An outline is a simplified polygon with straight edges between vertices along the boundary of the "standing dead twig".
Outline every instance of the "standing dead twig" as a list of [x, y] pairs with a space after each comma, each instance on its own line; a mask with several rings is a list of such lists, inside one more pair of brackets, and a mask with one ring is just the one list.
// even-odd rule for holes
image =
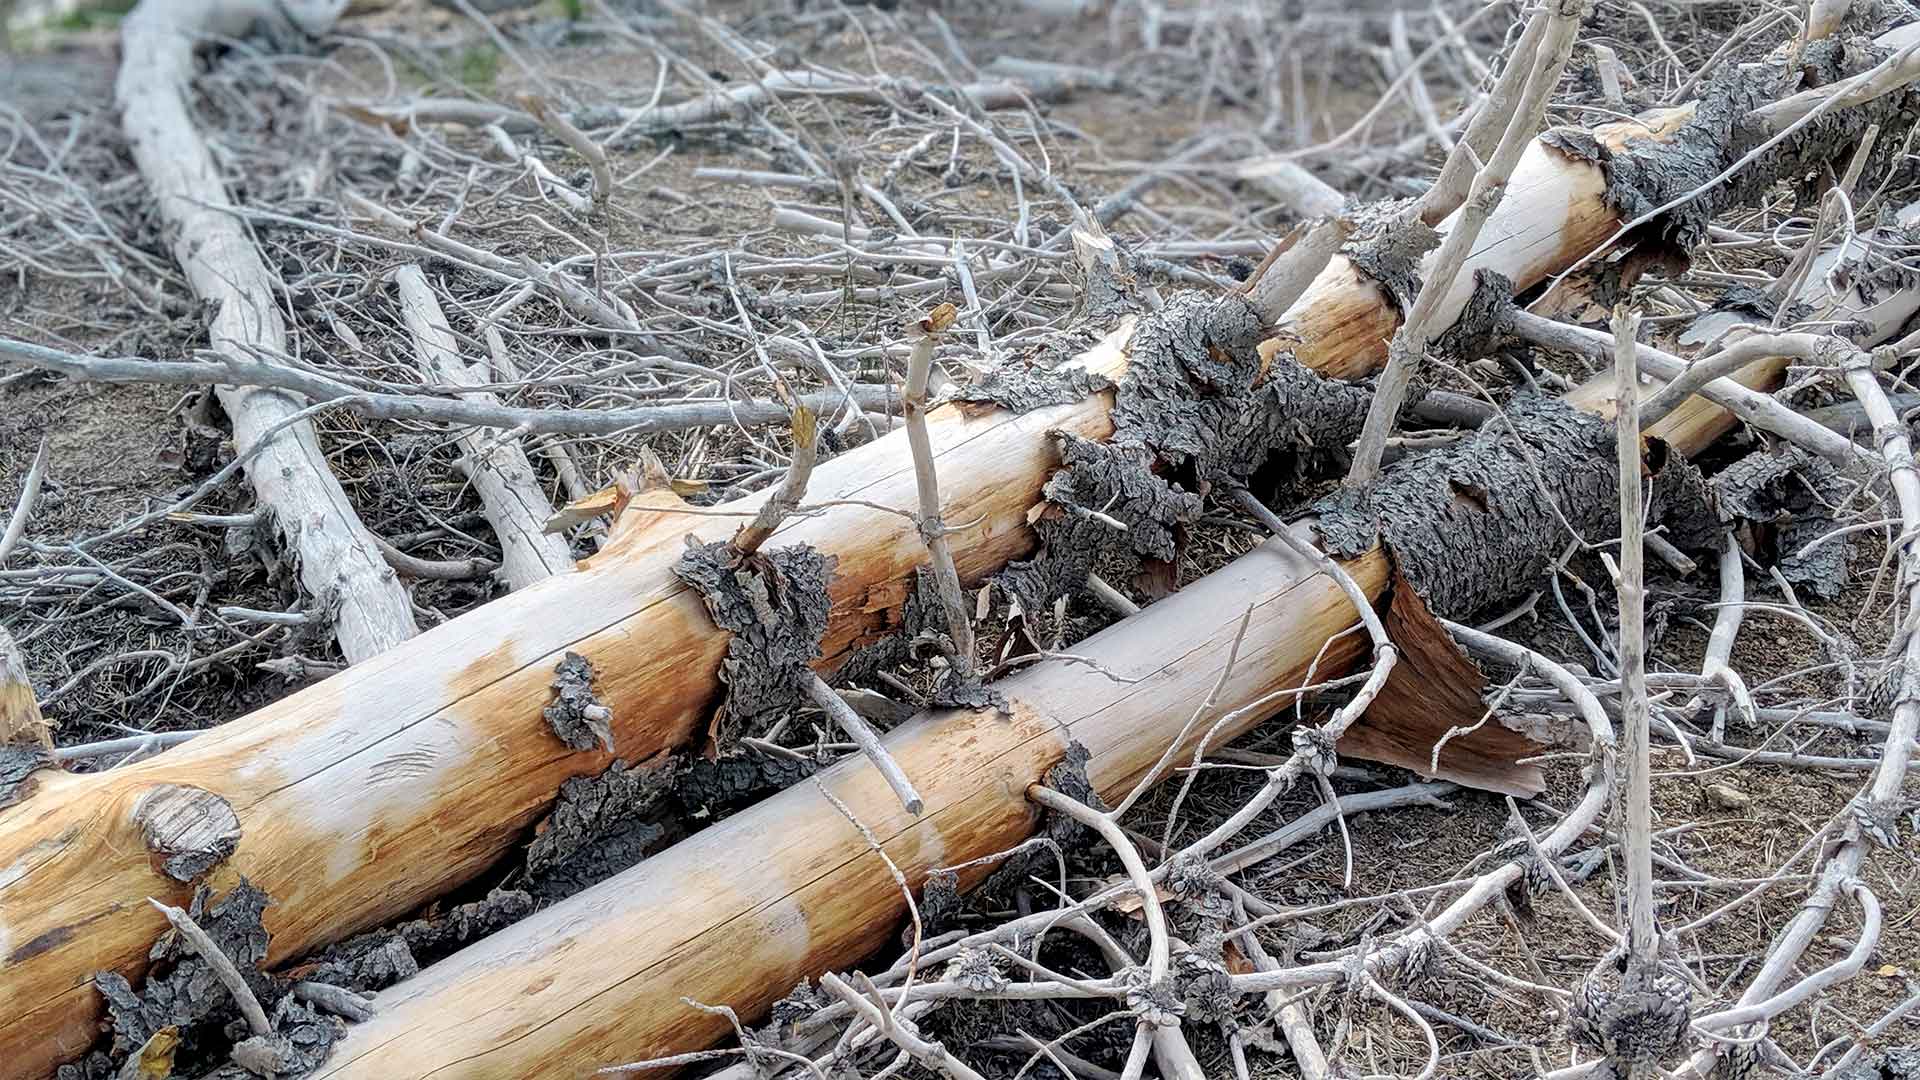
[[792, 418], [793, 450], [790, 465], [778, 488], [769, 495], [753, 519], [741, 528], [729, 543], [739, 555], [751, 555], [770, 537], [787, 515], [795, 511], [803, 500], [812, 470], [818, 459], [817, 416], [803, 404], [795, 404]]
[[1586, 6], [1583, 0], [1552, 0], [1552, 7], [1533, 16], [1546, 24], [1538, 55], [1545, 60], [1532, 73], [1490, 159], [1474, 175], [1464, 204], [1448, 231], [1410, 313], [1390, 343], [1388, 365], [1379, 380], [1346, 481], [1349, 486], [1366, 487], [1377, 477], [1386, 445], [1416, 371], [1425, 358], [1428, 345], [1445, 328], [1438, 324], [1437, 310], [1450, 293], [1482, 229], [1502, 197], [1507, 182], [1541, 122], [1547, 100], [1570, 55], [1579, 30], [1579, 20]]
[[1641, 482], [1641, 439], [1638, 413], [1639, 377], [1634, 347], [1640, 318], [1623, 308], [1615, 312], [1612, 328], [1616, 344], [1615, 391], [1621, 522], [1618, 589], [1620, 616], [1618, 653], [1622, 689], [1625, 820], [1620, 827], [1626, 839], [1629, 980], [1649, 979], [1658, 962], [1657, 932], [1654, 921], [1649, 731], [1645, 660], [1644, 509]]
[[958, 684], [972, 683], [975, 675], [975, 638], [944, 523], [932, 448], [926, 419], [933, 352], [938, 334], [956, 320], [957, 312], [952, 304], [942, 304], [918, 323], [920, 335], [910, 356], [903, 405], [919, 495], [919, 529], [929, 549], [933, 575], [952, 641], [951, 661]]
[[22, 483], [21, 494], [11, 514], [4, 532], [0, 537], [0, 567], [3, 567], [23, 534], [44, 479], [49, 458], [50, 440], [43, 436], [33, 461]]

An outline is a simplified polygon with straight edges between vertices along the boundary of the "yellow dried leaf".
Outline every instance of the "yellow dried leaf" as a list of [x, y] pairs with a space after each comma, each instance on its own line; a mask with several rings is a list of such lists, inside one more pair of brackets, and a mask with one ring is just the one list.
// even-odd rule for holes
[[173, 1074], [174, 1057], [180, 1041], [177, 1027], [169, 1026], [161, 1029], [152, 1035], [137, 1053], [137, 1071], [134, 1075], [143, 1080], [165, 1080]]
[[943, 302], [932, 311], [922, 322], [922, 330], [928, 333], [938, 333], [948, 328], [957, 320], [958, 312], [954, 304], [950, 302]]

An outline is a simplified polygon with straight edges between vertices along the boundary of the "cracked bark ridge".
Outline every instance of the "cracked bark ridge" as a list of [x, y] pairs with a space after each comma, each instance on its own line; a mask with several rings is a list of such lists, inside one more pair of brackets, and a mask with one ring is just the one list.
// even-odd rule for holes
[[1777, 450], [1756, 451], [1728, 466], [1715, 476], [1712, 484], [1723, 522], [1751, 525], [1762, 540], [1772, 539], [1780, 573], [1790, 584], [1810, 589], [1822, 599], [1834, 600], [1844, 586], [1853, 550], [1852, 538], [1843, 536], [1828, 540], [1803, 555], [1801, 550], [1810, 542], [1834, 530], [1836, 523], [1829, 508], [1843, 504], [1851, 487], [1839, 471], [1827, 461], [1790, 446]]
[[828, 586], [833, 574], [833, 560], [805, 544], [762, 550], [742, 559], [725, 542], [691, 543], [675, 566], [676, 575], [700, 592], [715, 623], [733, 634], [719, 674], [728, 691], [712, 723], [711, 736], [719, 751], [729, 750], [743, 733], [762, 719], [805, 700], [812, 662], [822, 656], [821, 643], [829, 618]]
[[616, 760], [604, 773], [594, 777], [575, 777], [564, 782], [553, 812], [539, 828], [527, 854], [527, 869], [533, 895], [542, 902], [564, 899], [634, 865], [653, 850], [667, 833], [662, 826], [647, 819], [673, 787], [673, 768], [649, 763], [631, 766]]
[[[1606, 176], [1606, 200], [1624, 220], [1633, 220], [1705, 185], [1705, 189], [1648, 226], [1654, 236], [1685, 252], [1705, 239], [1708, 223], [1726, 207], [1752, 204], [1779, 179], [1798, 180], [1826, 162], [1849, 155], [1868, 126], [1877, 123], [1885, 130], [1906, 130], [1915, 98], [1913, 90], [1892, 93], [1857, 107], [1835, 110], [1817, 119], [1721, 184], [1707, 183], [1772, 135], [1751, 114], [1797, 89], [1798, 69], [1775, 63], [1747, 68], [1727, 65], [1710, 76], [1689, 119], [1670, 136], [1658, 139], [1628, 138], [1620, 150], [1609, 148], [1589, 132], [1574, 128], [1554, 128], [1542, 134], [1542, 142], [1574, 158], [1599, 163]], [[1837, 78], [1855, 74], [1890, 54], [1889, 50], [1857, 44], [1835, 59], [1848, 69], [1832, 73]], [[1867, 175], [1872, 177], [1899, 153], [1882, 147]]]
[[[1004, 898], [1027, 881], [1029, 876], [1045, 872], [1058, 865], [1055, 852], [1064, 853], [1087, 847], [1093, 834], [1088, 827], [1065, 815], [1051, 812], [1044, 814], [1034, 838], [1048, 843], [1029, 845], [1011, 856], [971, 894], [975, 900]], [[1076, 740], [1069, 743], [1060, 760], [1047, 770], [1041, 781], [1048, 787], [1101, 812], [1109, 810], [1091, 783], [1086, 768], [1091, 759], [1089, 750]]]
[[951, 400], [969, 404], [990, 404], [1019, 414], [1048, 406], [1074, 404], [1096, 393], [1112, 389], [1115, 385], [1110, 379], [1079, 367], [1046, 367], [1030, 360], [1004, 363], [975, 382], [951, 395]]
[[1377, 283], [1403, 316], [1411, 307], [1421, 288], [1420, 262], [1425, 255], [1439, 246], [1442, 234], [1410, 214], [1416, 200], [1409, 199], [1383, 202], [1355, 209], [1349, 215], [1354, 231], [1340, 251], [1357, 269]]
[[56, 767], [50, 748], [31, 742], [19, 742], [0, 745], [0, 809], [30, 797], [37, 785], [32, 776], [40, 770]]
[[[1355, 557], [1382, 541], [1393, 557], [1400, 580], [1414, 589], [1435, 615], [1463, 621], [1485, 606], [1519, 595], [1539, 582], [1570, 538], [1561, 519], [1587, 541], [1598, 542], [1618, 534], [1617, 482], [1611, 423], [1550, 397], [1529, 394], [1516, 398], [1503, 415], [1451, 447], [1397, 461], [1366, 491], [1343, 488], [1317, 504], [1319, 532], [1330, 554]], [[1676, 468], [1656, 473], [1653, 506], [1664, 509], [1663, 517], [1701, 512], [1683, 506], [1689, 487]]]
[[1170, 562], [1176, 559], [1184, 527], [1198, 517], [1205, 492], [1218, 483], [1243, 480], [1273, 456], [1341, 448], [1361, 429], [1370, 395], [1366, 388], [1320, 377], [1283, 352], [1263, 366], [1257, 347], [1265, 332], [1261, 319], [1244, 296], [1183, 294], [1139, 322], [1130, 341], [1128, 370], [1115, 392], [1114, 433], [1104, 444], [1057, 432], [1053, 439], [1063, 462], [1044, 488], [1045, 503], [1034, 522], [1041, 552], [1031, 560], [1011, 564], [995, 578], [1030, 611], [1043, 611], [1054, 598], [1083, 589], [1089, 570], [1118, 549], [1138, 558]]
[[294, 977], [364, 991], [377, 991], [418, 973], [421, 967], [456, 952], [463, 945], [494, 933], [531, 914], [535, 907], [534, 898], [526, 891], [501, 889], [480, 900], [457, 905], [441, 913], [362, 934], [329, 948], [317, 962], [294, 969]]
[[675, 775], [673, 792], [676, 799], [689, 809], [706, 811], [715, 821], [807, 778], [820, 769], [815, 763], [749, 749], [722, 754], [712, 760], [698, 755], [685, 760]]
[[241, 824], [226, 799], [198, 787], [168, 784], [156, 786], [139, 799], [131, 819], [141, 830], [143, 839], [160, 872], [180, 883], [193, 883], [234, 853], [242, 837]]
[[556, 668], [556, 673], [551, 685], [556, 694], [555, 701], [543, 708], [542, 715], [561, 742], [575, 751], [589, 751], [601, 746], [609, 753], [615, 752], [610, 724], [612, 714], [594, 692], [595, 671], [591, 663], [580, 654], [568, 650]]
[[[223, 1039], [221, 1028], [240, 1016], [231, 996], [210, 966], [171, 928], [160, 936], [148, 955], [153, 964], [142, 988], [136, 992], [126, 978], [114, 972], [98, 972], [93, 980], [106, 1002], [111, 1034], [110, 1055], [117, 1060], [136, 1052], [161, 1028], [174, 1027], [180, 1030], [183, 1050], [191, 1053], [197, 1045]], [[188, 912], [235, 965], [265, 1009], [272, 1013], [283, 992], [261, 969], [270, 938], [260, 921], [268, 900], [267, 895], [244, 879], [216, 903], [210, 903], [211, 892], [204, 884], [196, 889]]]
[[1509, 338], [1515, 286], [1511, 279], [1491, 269], [1478, 269], [1473, 274], [1474, 288], [1455, 322], [1436, 338], [1432, 347], [1436, 353], [1468, 362], [1494, 355]]

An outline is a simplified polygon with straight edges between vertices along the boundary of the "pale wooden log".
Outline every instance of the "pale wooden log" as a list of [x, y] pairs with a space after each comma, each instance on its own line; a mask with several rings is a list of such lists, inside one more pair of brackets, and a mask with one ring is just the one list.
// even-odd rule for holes
[[0, 626], [0, 746], [29, 745], [52, 751], [52, 740], [27, 673], [24, 661], [13, 638], [4, 626]]
[[[565, 538], [545, 532], [545, 524], [553, 514], [519, 439], [486, 430], [465, 429], [456, 437], [461, 450], [461, 465], [479, 496], [502, 551], [501, 576], [515, 590], [573, 569], [572, 556]], [[421, 270], [413, 264], [395, 271], [403, 318], [413, 338], [416, 359], [426, 381], [458, 386], [475, 386], [487, 381], [460, 358], [458, 342]], [[488, 404], [499, 404], [491, 393], [476, 391], [462, 394], [463, 398]]]
[[[271, 360], [288, 352], [286, 330], [271, 276], [237, 216], [212, 156], [196, 129], [190, 110], [196, 46], [211, 37], [241, 37], [259, 19], [289, 17], [309, 33], [326, 30], [344, 7], [344, 0], [297, 0], [287, 3], [217, 0], [145, 0], [122, 22], [122, 63], [115, 92], [132, 156], [155, 198], [175, 255], [197, 296], [215, 309], [209, 330], [211, 348], [238, 358]], [[220, 387], [217, 394], [232, 423], [237, 451], [254, 454], [245, 471], [262, 508], [270, 513], [296, 560], [302, 586], [323, 605], [334, 606], [335, 635], [347, 660], [359, 663], [417, 634], [409, 599], [326, 464], [311, 423], [294, 419], [305, 403], [291, 394], [254, 388]]]
[[[731, 1031], [725, 1018], [687, 1008], [683, 997], [757, 1016], [799, 979], [855, 963], [885, 941], [906, 908], [893, 876], [833, 801], [847, 806], [915, 886], [933, 869], [978, 860], [1015, 846], [1036, 824], [1025, 794], [1075, 741], [1090, 750], [1089, 779], [1108, 801], [1125, 795], [1176, 743], [1175, 757], [1190, 755], [1203, 730], [1182, 731], [1177, 719], [1213, 692], [1218, 712], [1235, 720], [1211, 734], [1210, 742], [1225, 743], [1292, 702], [1279, 692], [1304, 684], [1310, 666], [1321, 679], [1345, 670], [1364, 653], [1365, 635], [1349, 634], [1355, 611], [1342, 588], [1279, 539], [1075, 646], [1125, 683], [1084, 665], [1041, 665], [995, 684], [1013, 706], [1009, 720], [986, 720], [965, 709], [931, 713], [898, 728], [884, 741], [890, 755], [921, 782], [924, 806], [918, 818], [902, 809], [880, 776], [860, 761], [843, 762], [820, 777], [832, 800], [810, 783], [796, 786], [379, 994], [375, 1020], [350, 1030], [316, 1080], [370, 1080], [398, 1075], [467, 1080], [509, 1075], [532, 1080], [578, 1076], [606, 1064], [672, 1055], [704, 1047]], [[1732, 423], [1731, 415], [1696, 397], [1670, 415], [1682, 454], [1702, 449]], [[1369, 602], [1378, 602], [1388, 585], [1388, 560], [1378, 548], [1341, 565]], [[1237, 660], [1222, 684], [1218, 670], [1245, 618]], [[982, 864], [961, 872], [963, 889], [991, 868]], [[1311, 544], [1310, 523], [1300, 523], [1295, 536]]]
[[[688, 1009], [683, 995], [756, 1015], [801, 977], [852, 964], [886, 940], [905, 907], [892, 875], [842, 813], [813, 784], [801, 784], [548, 911], [522, 922], [379, 996], [379, 1016], [350, 1030], [316, 1080], [430, 1075], [444, 1079], [583, 1076], [598, 1066], [706, 1046], [729, 1031], [726, 1019]], [[820, 781], [875, 837], [916, 887], [930, 870], [992, 854], [1032, 829], [1036, 814], [1023, 793], [1077, 741], [1093, 754], [1088, 777], [1108, 799], [1123, 795], [1162, 755], [1169, 721], [1209, 695], [1249, 603], [1253, 605], [1236, 664], [1217, 700], [1223, 713], [1303, 683], [1323, 644], [1353, 621], [1351, 604], [1308, 562], [1275, 541], [1075, 647], [1130, 682], [1117, 682], [1084, 665], [1041, 664], [996, 684], [1013, 705], [1009, 719], [984, 719], [965, 709], [928, 714], [889, 734], [886, 747], [919, 779], [925, 807], [918, 819], [903, 810], [881, 777], [857, 759], [830, 769]], [[1364, 591], [1378, 597], [1387, 583], [1387, 560], [1378, 552], [1345, 565]], [[1334, 640], [1318, 671], [1342, 670], [1367, 648], [1360, 634]], [[1214, 737], [1222, 742], [1260, 719], [1253, 711]], [[987, 866], [962, 872], [962, 886], [976, 882]]]
[[[0, 1078], [35, 1077], [86, 1048], [101, 1006], [88, 980], [99, 969], [140, 976], [148, 947], [165, 925], [144, 898], [186, 903], [191, 886], [158, 875], [147, 854], [139, 800], [158, 787], [210, 792], [240, 823], [238, 849], [210, 873], [217, 887], [244, 875], [277, 901], [266, 913], [273, 963], [397, 917], [485, 871], [514, 847], [568, 778], [602, 772], [613, 757], [600, 752], [564, 753], [540, 716], [557, 663], [571, 650], [593, 663], [620, 757], [638, 761], [702, 732], [721, 689], [716, 675], [729, 638], [712, 624], [701, 601], [671, 573], [686, 536], [725, 541], [741, 518], [678, 513], [673, 505], [629, 506], [617, 537], [577, 572], [515, 592], [188, 744], [109, 774], [51, 775], [26, 802], [0, 811], [0, 939], [17, 943], [0, 986]], [[950, 537], [961, 581], [971, 587], [1034, 547], [1027, 517], [1056, 461], [1045, 433], [1056, 429], [1098, 441], [1111, 433], [1111, 394], [1016, 416], [976, 407], [935, 409], [927, 419], [947, 520], [970, 523]], [[927, 548], [908, 515], [847, 504], [785, 525], [775, 543], [806, 542], [837, 559], [821, 673], [892, 630]], [[1534, 146], [1465, 268], [1497, 270], [1524, 286], [1570, 263], [1617, 224], [1602, 200], [1599, 168]], [[1362, 375], [1382, 357], [1397, 318], [1378, 288], [1337, 255], [1281, 325], [1308, 365], [1334, 375]], [[825, 462], [810, 480], [812, 499], [855, 498], [903, 511], [918, 505], [911, 455], [901, 432]], [[1110, 378], [1123, 374], [1131, 325], [1124, 321], [1080, 362]], [[750, 517], [765, 493], [720, 508]]]

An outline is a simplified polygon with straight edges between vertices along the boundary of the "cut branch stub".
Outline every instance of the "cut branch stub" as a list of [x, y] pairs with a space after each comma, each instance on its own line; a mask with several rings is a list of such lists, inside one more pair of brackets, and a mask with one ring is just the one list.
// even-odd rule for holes
[[131, 816], [154, 860], [156, 870], [179, 883], [194, 883], [235, 852], [242, 837], [241, 823], [227, 800], [211, 792], [196, 787], [168, 784], [154, 788], [141, 797]]

